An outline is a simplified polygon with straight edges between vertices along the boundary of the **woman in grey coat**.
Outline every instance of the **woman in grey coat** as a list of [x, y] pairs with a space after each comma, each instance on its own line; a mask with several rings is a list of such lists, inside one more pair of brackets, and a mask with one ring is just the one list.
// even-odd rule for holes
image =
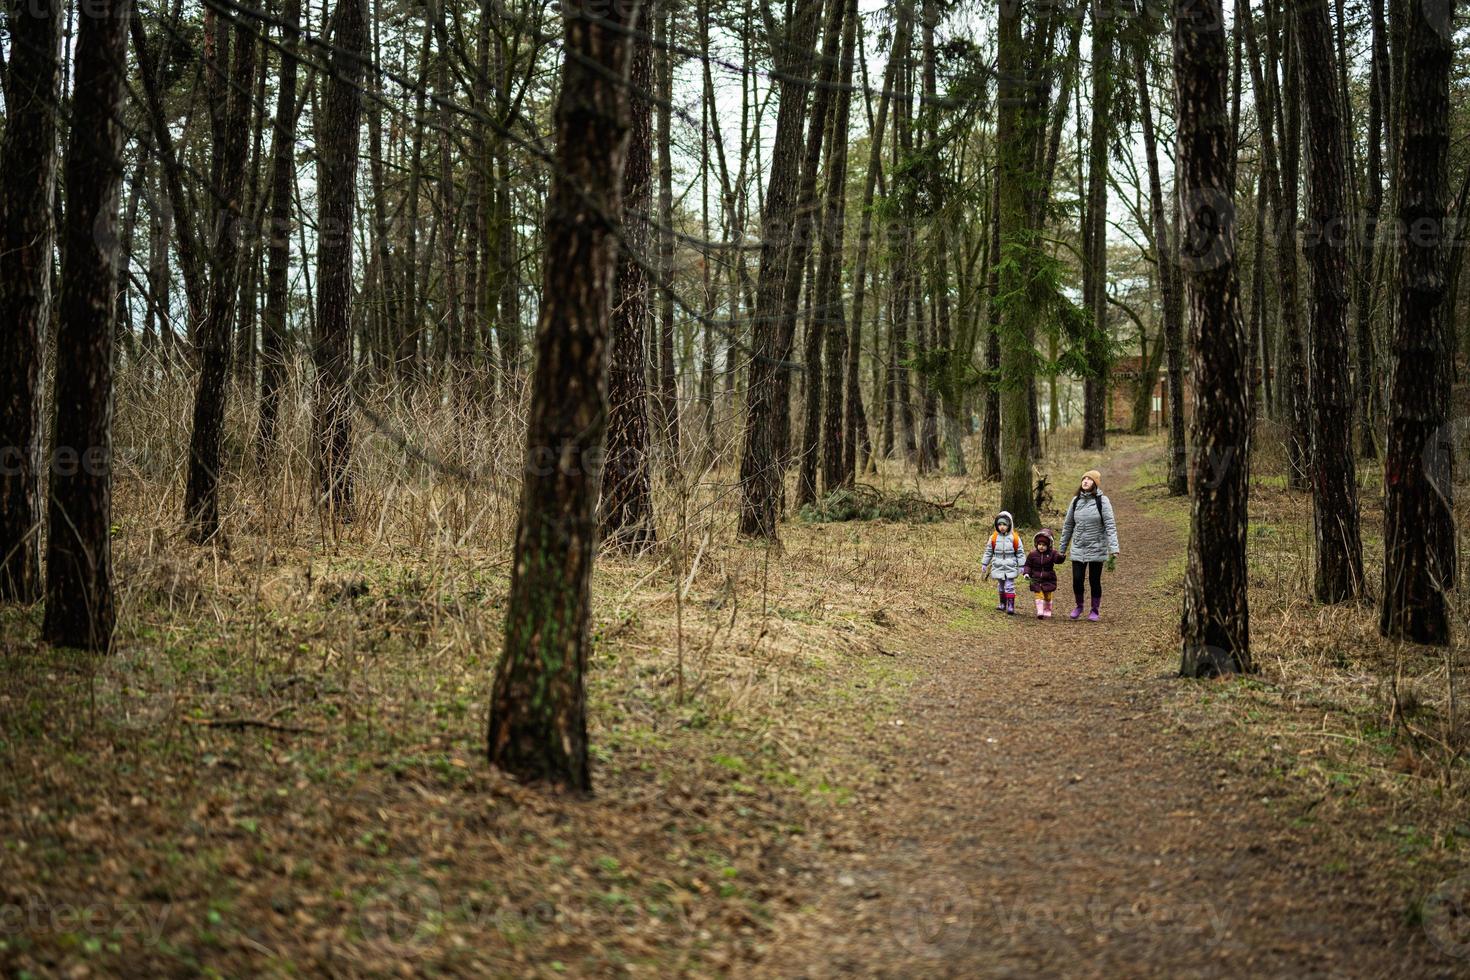
[[1100, 492], [1100, 471], [1090, 470], [1084, 475], [1078, 492], [1069, 506], [1063, 526], [1060, 550], [1064, 557], [1071, 560], [1073, 571], [1073, 587], [1076, 604], [1069, 617], [1076, 621], [1082, 614], [1084, 595], [1084, 580], [1091, 580], [1091, 609], [1087, 619], [1096, 623], [1100, 618], [1101, 582], [1104, 563], [1119, 555], [1119, 546], [1113, 508], [1108, 498]]

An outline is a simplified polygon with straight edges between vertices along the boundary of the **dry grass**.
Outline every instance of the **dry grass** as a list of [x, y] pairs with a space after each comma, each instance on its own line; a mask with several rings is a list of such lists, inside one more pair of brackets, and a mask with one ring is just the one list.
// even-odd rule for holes
[[621, 963], [629, 973], [721, 972], [758, 954], [773, 916], [803, 901], [782, 861], [789, 843], [844, 805], [865, 761], [829, 750], [829, 733], [860, 726], [877, 737], [913, 679], [902, 650], [919, 632], [963, 620], [974, 601], [979, 544], [995, 508], [996, 487], [966, 478], [923, 479], [890, 465], [870, 478], [880, 489], [959, 503], [936, 525], [784, 523], [779, 547], [739, 540], [734, 533], [736, 420], [727, 405], [710, 448], [693, 429], [675, 466], [661, 460], [655, 485], [659, 547], [639, 560], [604, 554], [595, 577], [595, 641], [589, 691], [597, 796], [582, 801], [519, 788], [482, 763], [486, 695], [499, 647], [524, 426], [519, 399], [457, 410], [445, 400], [365, 394], [355, 432], [356, 514], [345, 527], [324, 522], [312, 496], [306, 404], [298, 376], [282, 412], [280, 451], [263, 461], [238, 392], [228, 417], [222, 490], [223, 538], [210, 548], [188, 545], [179, 529], [191, 389], [183, 372], [158, 377], [124, 374], [118, 398], [115, 557], [120, 616], [117, 654], [102, 661], [45, 649], [37, 642], [39, 610], [0, 610], [7, 650], [0, 688], [0, 906], [26, 923], [0, 931], [0, 966], [7, 972], [381, 974], [411, 968], [465, 973], [544, 972]]
[[[1465, 589], [1450, 595], [1457, 619], [1453, 646], [1440, 650], [1386, 640], [1379, 635], [1376, 603], [1322, 607], [1312, 601], [1313, 541], [1311, 496], [1286, 491], [1283, 440], [1267, 424], [1254, 441], [1250, 539], [1252, 651], [1259, 673], [1244, 679], [1182, 686], [1172, 700], [1171, 721], [1195, 747], [1227, 760], [1236, 773], [1260, 781], [1262, 792], [1278, 798], [1285, 818], [1318, 834], [1339, 856], [1333, 869], [1371, 863], [1399, 882], [1409, 897], [1405, 915], [1418, 917], [1425, 884], [1464, 870], [1464, 850], [1470, 842], [1470, 768], [1466, 764], [1470, 725], [1463, 705], [1470, 655], [1470, 598]], [[1360, 464], [1359, 477], [1368, 594], [1380, 592], [1383, 562], [1381, 467]], [[1153, 637], [1149, 670], [1177, 663], [1177, 643], [1171, 634]], [[1152, 490], [1153, 511], [1188, 529], [1187, 505]], [[1470, 508], [1461, 506], [1460, 522], [1470, 515]]]

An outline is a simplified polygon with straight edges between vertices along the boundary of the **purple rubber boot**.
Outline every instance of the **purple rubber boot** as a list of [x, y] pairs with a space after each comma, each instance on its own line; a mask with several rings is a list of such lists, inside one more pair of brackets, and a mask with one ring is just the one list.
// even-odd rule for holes
[[1100, 620], [1100, 597], [1093, 596], [1091, 602], [1091, 610], [1088, 615], [1089, 621], [1096, 622]]
[[1072, 609], [1069, 615], [1070, 619], [1075, 621], [1082, 615], [1083, 609], [1081, 602], [1079, 601], [1077, 605]]

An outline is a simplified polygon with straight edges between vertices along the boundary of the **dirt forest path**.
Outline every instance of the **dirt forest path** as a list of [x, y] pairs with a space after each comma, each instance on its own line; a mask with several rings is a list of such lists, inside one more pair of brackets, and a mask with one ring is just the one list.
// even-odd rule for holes
[[[1178, 615], [1177, 572], [1187, 543], [1182, 528], [1137, 506], [1125, 488], [1147, 453], [1111, 459], [1104, 482], [1116, 509], [1122, 546], [1118, 572], [1105, 575], [1102, 623], [1068, 622], [1070, 571], [1065, 567], [1053, 622], [1024, 615], [980, 637], [949, 631], [910, 651], [922, 675], [906, 714], [901, 745], [867, 750], [883, 754], [881, 788], [860, 802], [844, 847], [833, 847], [813, 873], [819, 902], [784, 920], [760, 972], [771, 976], [988, 977], [1449, 976], [1448, 968], [1398, 910], [1372, 906], [1354, 881], [1369, 869], [1325, 870], [1326, 859], [1282, 814], [1270, 812], [1250, 785], [1227, 779], [1198, 751], [1174, 745], [1157, 709], [1173, 679], [1136, 670], [1140, 630]], [[1031, 608], [1030, 594], [1018, 596], [1018, 614]]]

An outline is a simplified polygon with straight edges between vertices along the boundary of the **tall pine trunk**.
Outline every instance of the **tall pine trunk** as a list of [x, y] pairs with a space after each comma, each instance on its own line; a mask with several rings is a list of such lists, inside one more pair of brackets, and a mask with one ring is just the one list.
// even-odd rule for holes
[[1375, 367], [1372, 315], [1377, 292], [1377, 275], [1374, 263], [1384, 194], [1382, 148], [1384, 132], [1384, 89], [1387, 67], [1383, 0], [1370, 0], [1370, 27], [1371, 49], [1368, 92], [1369, 105], [1365, 216], [1357, 277], [1358, 294], [1356, 315], [1357, 375], [1355, 387], [1359, 453], [1364, 460], [1377, 460], [1378, 447], [1373, 415], [1374, 397], [1378, 384]]
[[536, 368], [532, 384], [527, 456], [505, 626], [505, 647], [496, 672], [490, 706], [488, 753], [490, 762], [521, 778], [547, 780], [581, 790], [590, 789], [584, 679], [590, 641], [590, 583], [596, 544], [597, 471], [588, 464], [602, 452], [607, 412], [608, 347], [617, 247], [612, 220], [622, 212], [621, 191], [629, 128], [627, 89], [637, 3], [594, 7], [586, 0], [563, 2], [565, 57], [556, 113], [557, 159], [546, 210], [543, 294], [536, 339]]
[[672, 289], [674, 271], [675, 243], [673, 224], [673, 206], [671, 130], [674, 55], [669, 46], [672, 41], [674, 0], [657, 0], [655, 38], [658, 105], [657, 109], [658, 207], [658, 306], [659, 312], [657, 378], [658, 428], [662, 447], [669, 457], [669, 465], [676, 465], [680, 443], [680, 431], [675, 358], [675, 307]]
[[1032, 484], [1032, 462], [1035, 449], [1032, 436], [1034, 390], [1036, 314], [1030, 302], [1037, 235], [1031, 224], [1027, 196], [1035, 177], [1032, 168], [1038, 119], [1035, 93], [1025, 67], [1020, 5], [1000, 0], [997, 48], [998, 82], [997, 165], [999, 242], [998, 257], [998, 316], [1002, 458], [1001, 507], [1011, 512], [1018, 526], [1034, 526], [1040, 522]]
[[856, 425], [844, 425], [844, 400], [849, 401], [848, 412], [856, 412], [860, 403], [845, 386], [849, 367], [848, 332], [843, 299], [842, 270], [844, 257], [849, 126], [859, 10], [857, 0], [850, 0], [845, 16], [839, 82], [843, 89], [838, 96], [832, 128], [832, 151], [827, 170], [827, 199], [822, 238], [823, 252], [819, 276], [818, 317], [826, 336], [822, 456], [822, 485], [827, 494], [852, 481], [851, 454], [846, 444], [849, 427], [855, 433]]
[[1188, 492], [1188, 459], [1185, 430], [1183, 377], [1185, 358], [1177, 244], [1171, 236], [1164, 203], [1147, 63], [1148, 44], [1145, 35], [1140, 34], [1134, 51], [1135, 73], [1149, 184], [1150, 217], [1162, 300], [1163, 342], [1167, 357], [1168, 459], [1166, 482], [1171, 496], [1185, 496]]
[[79, 7], [70, 119], [71, 127], [64, 178], [66, 209], [60, 237], [62, 261], [59, 289], [53, 468], [50, 481], [43, 637], [51, 644], [105, 652], [110, 649], [115, 622], [115, 605], [111, 576], [113, 358], [115, 343], [114, 296], [119, 265], [116, 230], [123, 165], [123, 102], [130, 3], [126, 0], [97, 0]]
[[1283, 125], [1281, 131], [1282, 194], [1276, 229], [1280, 307], [1281, 376], [1286, 379], [1296, 379], [1296, 383], [1278, 385], [1286, 426], [1289, 487], [1304, 491], [1309, 485], [1311, 438], [1309, 379], [1302, 339], [1298, 268], [1299, 185], [1302, 123], [1300, 88], [1300, 57], [1293, 42], [1294, 29], [1290, 16], [1278, 35], [1272, 0], [1266, 3], [1268, 60], [1271, 67], [1270, 79], [1275, 79], [1275, 38], [1285, 36], [1284, 50], [1280, 52], [1284, 89], [1280, 98]]
[[1405, 105], [1414, 108], [1401, 114], [1402, 142], [1398, 155], [1397, 214], [1400, 230], [1398, 244], [1398, 287], [1394, 312], [1393, 361], [1385, 467], [1385, 555], [1380, 630], [1383, 635], [1423, 643], [1444, 645], [1450, 641], [1446, 590], [1454, 587], [1456, 554], [1452, 495], [1453, 455], [1447, 361], [1451, 343], [1444, 263], [1448, 198], [1449, 102], [1453, 0], [1420, 0], [1407, 12], [1405, 57], [1415, 68], [1403, 77]]
[[61, 31], [64, 7], [60, 0], [35, 0], [31, 3], [8, 5], [11, 55], [8, 71], [4, 141], [0, 146], [0, 374], [7, 379], [0, 401], [0, 601], [34, 602], [40, 595], [41, 364], [43, 347], [50, 317], [54, 230], [53, 211], [57, 162], [55, 150]]
[[239, 251], [244, 232], [242, 225], [242, 203], [257, 40], [254, 29], [243, 18], [227, 45], [228, 31], [219, 30], [214, 65], [208, 70], [215, 76], [212, 84], [223, 90], [224, 114], [216, 121], [214, 181], [215, 209], [209, 254], [210, 282], [205, 317], [198, 329], [198, 376], [194, 402], [184, 514], [187, 536], [198, 544], [212, 539], [219, 531], [219, 487], [227, 377], [230, 363], [232, 331], [239, 292]]
[[[891, 57], [886, 68], [876, 114], [872, 123], [853, 278], [852, 332], [848, 350], [847, 385], [847, 414], [845, 418], [845, 470], [854, 479], [857, 470], [856, 453], [858, 411], [861, 407], [861, 393], [859, 383], [859, 362], [862, 332], [868, 294], [867, 283], [873, 235], [873, 209], [878, 178], [881, 170], [883, 141], [899, 60]], [[910, 0], [900, 0], [896, 9], [895, 50], [907, 49], [912, 23], [912, 6]], [[881, 325], [878, 304], [874, 303], [873, 332], [876, 364]], [[875, 386], [874, 397], [883, 398], [886, 418], [891, 419], [891, 401]], [[884, 434], [891, 437], [891, 425], [884, 424]]]
[[740, 471], [741, 498], [739, 528], [740, 534], [775, 539], [782, 495], [782, 480], [778, 416], [789, 410], [783, 402], [786, 388], [778, 383], [788, 354], [782, 348], [784, 324], [795, 312], [784, 303], [791, 264], [791, 228], [796, 210], [813, 43], [821, 10], [821, 0], [797, 0], [789, 31], [776, 41], [777, 64], [781, 75], [779, 104], [762, 217], [760, 261], [756, 292], [756, 307], [751, 327], [751, 348], [746, 395], [746, 413]]
[[[606, 461], [603, 477], [601, 524], [603, 537], [613, 546], [638, 554], [655, 542], [650, 475], [649, 401], [646, 339], [650, 322], [650, 289], [645, 267], [652, 243], [650, 208], [652, 201], [652, 98], [654, 52], [646, 31], [641, 29], [632, 49], [629, 137], [622, 174], [623, 242], [618, 254], [611, 328], [611, 350], [608, 388], [609, 408]], [[654, 11], [644, 6], [639, 17], [645, 23]]]
[[1232, 137], [1227, 109], [1228, 58], [1220, 0], [1175, 0], [1174, 66], [1178, 104], [1178, 181], [1182, 214], [1181, 265], [1194, 345], [1193, 500], [1183, 616], [1181, 675], [1195, 677], [1250, 671], [1246, 549], [1248, 478], [1245, 460], [1249, 444], [1247, 345], [1240, 311], [1231, 169]]
[[1085, 256], [1083, 298], [1092, 322], [1082, 344], [1087, 370], [1084, 380], [1084, 402], [1081, 447], [1088, 450], [1100, 450], [1106, 448], [1106, 405], [1108, 394], [1107, 269], [1107, 185], [1110, 102], [1112, 83], [1110, 61], [1111, 38], [1106, 19], [1114, 15], [1105, 9], [1104, 0], [1093, 0], [1091, 132], [1089, 143], [1086, 220], [1083, 239]]
[[286, 0], [282, 16], [282, 47], [277, 104], [272, 137], [272, 168], [265, 311], [262, 320], [262, 338], [258, 449], [262, 466], [269, 465], [276, 445], [276, 435], [290, 349], [287, 319], [289, 296], [290, 240], [295, 157], [298, 24], [301, 17], [301, 0]]
[[1294, 11], [1308, 120], [1308, 228], [1303, 242], [1311, 270], [1310, 405], [1313, 438], [1310, 459], [1314, 507], [1315, 591], [1318, 602], [1335, 603], [1361, 595], [1363, 567], [1352, 435], [1353, 409], [1348, 363], [1348, 210], [1345, 202], [1344, 111], [1339, 94], [1335, 44], [1327, 0], [1295, 0]]
[[315, 361], [314, 445], [321, 506], [337, 520], [351, 517], [353, 488], [350, 464], [352, 433], [351, 282], [354, 211], [361, 118], [361, 90], [367, 39], [363, 0], [339, 0], [335, 15], [334, 42], [324, 86], [318, 144], [320, 164]]

